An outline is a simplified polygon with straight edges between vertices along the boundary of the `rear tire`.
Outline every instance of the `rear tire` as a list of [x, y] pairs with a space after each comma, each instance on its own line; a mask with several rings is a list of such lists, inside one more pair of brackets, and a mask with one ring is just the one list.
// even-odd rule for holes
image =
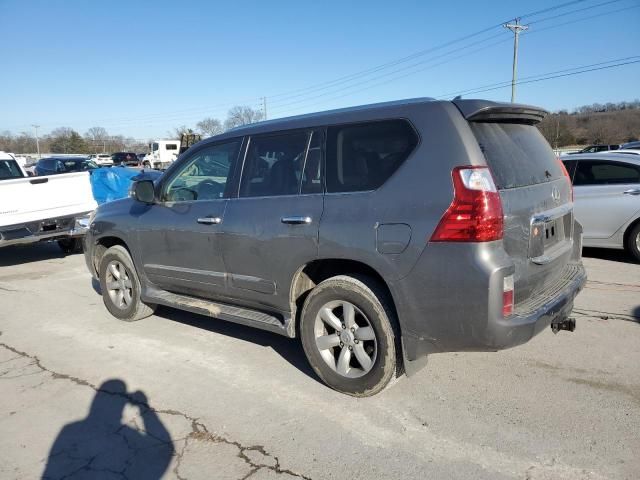
[[128, 251], [122, 245], [115, 245], [106, 250], [100, 261], [99, 273], [101, 290], [104, 304], [109, 312], [118, 319], [131, 322], [143, 319], [153, 314], [157, 306], [144, 304], [140, 299], [141, 285], [131, 257]]
[[74, 254], [83, 252], [82, 240], [79, 238], [69, 238], [67, 239], [63, 239], [56, 241], [61, 250], [66, 254]]
[[631, 230], [626, 239], [626, 244], [625, 246], [627, 251], [636, 261], [640, 262], [640, 223], [638, 223]]
[[401, 363], [396, 315], [386, 292], [374, 279], [364, 276], [351, 276], [341, 275], [327, 279], [314, 288], [305, 300], [301, 315], [300, 334], [303, 347], [310, 365], [325, 384], [338, 391], [352, 396], [363, 397], [375, 395], [384, 389], [396, 375], [396, 369]]

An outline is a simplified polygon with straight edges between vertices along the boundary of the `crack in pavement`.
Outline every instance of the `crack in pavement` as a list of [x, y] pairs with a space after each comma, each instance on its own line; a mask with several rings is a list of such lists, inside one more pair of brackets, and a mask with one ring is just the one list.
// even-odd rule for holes
[[574, 315], [572, 316], [592, 318], [603, 320], [618, 320], [631, 322], [640, 323], [640, 317], [633, 315], [594, 310], [577, 308], [574, 308], [573, 312], [578, 315]]
[[[49, 373], [54, 380], [66, 380], [81, 386], [89, 387], [98, 393], [121, 397], [127, 400], [130, 404], [141, 407], [140, 417], [149, 410], [157, 414], [182, 417], [191, 424], [191, 430], [186, 437], [180, 438], [167, 442], [150, 435], [162, 444], [184, 442], [180, 451], [176, 450], [173, 456], [177, 459], [173, 472], [179, 480], [187, 480], [187, 478], [180, 475], [179, 471], [190, 442], [197, 441], [208, 442], [233, 446], [238, 449], [236, 456], [244, 461], [250, 468], [250, 472], [237, 480], [246, 480], [260, 470], [265, 469], [271, 470], [276, 474], [284, 474], [307, 480], [311, 480], [311, 478], [288, 469], [282, 468], [278, 457], [268, 453], [262, 445], [245, 446], [238, 442], [212, 433], [204, 423], [197, 418], [178, 410], [153, 408], [148, 402], [142, 401], [133, 394], [106, 390], [99, 387], [86, 380], [66, 374], [53, 371], [44, 366], [38, 357], [19, 350], [5, 343], [0, 342], [0, 346], [12, 352], [17, 356], [12, 359], [23, 358], [28, 358], [32, 360], [28, 365], [33, 365], [40, 369], [42, 373]], [[91, 467], [91, 463], [96, 459], [94, 458], [79, 459], [84, 460], [85, 464], [67, 476], [78, 473], [83, 470], [92, 471], [108, 471], [105, 469], [96, 469]], [[273, 461], [272, 465], [254, 461], [246, 454], [249, 452], [257, 452]], [[136, 451], [140, 449], [132, 448], [125, 436], [119, 433], [124, 425], [114, 433], [122, 437], [130, 450]], [[126, 479], [126, 468], [121, 471], [107, 470], [112, 474], [121, 476]], [[19, 378], [20, 376], [10, 378]]]

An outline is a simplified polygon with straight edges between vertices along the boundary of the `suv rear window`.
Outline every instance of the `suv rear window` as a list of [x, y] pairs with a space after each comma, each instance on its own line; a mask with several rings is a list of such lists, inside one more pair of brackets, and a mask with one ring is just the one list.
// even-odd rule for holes
[[328, 128], [326, 157], [327, 171], [326, 180], [327, 192], [346, 192], [374, 190], [381, 186], [399, 167], [408, 157], [415, 148], [418, 142], [418, 136], [406, 120], [393, 120], [371, 122], [346, 126], [332, 127]]
[[471, 122], [470, 126], [483, 152], [492, 173], [498, 189], [507, 189], [546, 182], [559, 178], [564, 175], [560, 164], [550, 146], [536, 127], [532, 125], [512, 123], [495, 123]]

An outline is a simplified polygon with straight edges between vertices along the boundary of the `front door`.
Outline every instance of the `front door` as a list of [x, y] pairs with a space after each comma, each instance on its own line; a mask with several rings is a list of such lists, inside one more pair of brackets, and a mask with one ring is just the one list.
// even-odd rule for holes
[[219, 245], [219, 235], [224, 219], [231, 179], [241, 146], [241, 138], [213, 145], [204, 146], [192, 152], [162, 183], [159, 194], [159, 201], [144, 211], [140, 217], [139, 241], [144, 272], [148, 279], [160, 288], [173, 292], [214, 299], [223, 295], [226, 287], [225, 271]]
[[574, 177], [575, 215], [578, 221], [582, 224], [585, 238], [607, 239], [611, 237], [640, 210], [640, 195], [632, 193], [640, 188], [640, 166], [620, 161], [604, 160], [587, 160], [579, 160]]
[[256, 308], [265, 307], [283, 311], [289, 311], [289, 290], [293, 276], [300, 267], [317, 258], [319, 224], [323, 209], [323, 189], [321, 178], [323, 131], [298, 131], [252, 137], [249, 142], [240, 185], [238, 197], [229, 200], [226, 210], [221, 243], [224, 261], [228, 276], [228, 295], [253, 304]]

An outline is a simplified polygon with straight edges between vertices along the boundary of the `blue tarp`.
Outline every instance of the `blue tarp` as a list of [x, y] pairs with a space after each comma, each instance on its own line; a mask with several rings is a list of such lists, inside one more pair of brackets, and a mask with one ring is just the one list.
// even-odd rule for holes
[[92, 171], [90, 177], [91, 186], [94, 198], [98, 204], [100, 204], [127, 197], [129, 193], [129, 188], [134, 181], [143, 179], [148, 180], [156, 180], [161, 174], [161, 172], [152, 170], [142, 170], [124, 167], [113, 167], [109, 168], [99, 168]]

